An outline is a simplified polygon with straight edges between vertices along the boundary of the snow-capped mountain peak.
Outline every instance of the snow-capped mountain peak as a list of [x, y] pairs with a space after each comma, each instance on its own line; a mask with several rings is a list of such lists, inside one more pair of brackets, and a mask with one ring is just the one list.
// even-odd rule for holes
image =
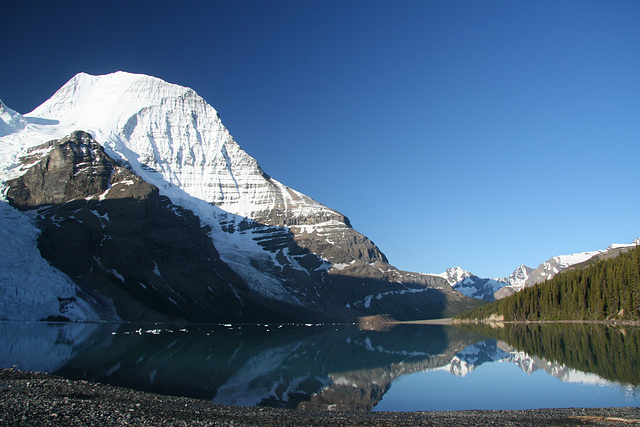
[[103, 141], [107, 150], [124, 157], [138, 173], [173, 198], [178, 197], [180, 192], [171, 192], [168, 187], [176, 187], [194, 197], [216, 205], [231, 213], [262, 221], [266, 211], [285, 210], [284, 215], [290, 217], [309, 217], [311, 213], [323, 212], [322, 218], [337, 218], [342, 216], [309, 198], [288, 188], [266, 175], [255, 160], [240, 148], [221, 121], [216, 110], [192, 89], [169, 83], [151, 76], [121, 72], [96, 77], [83, 73], [77, 74], [48, 100], [28, 115], [59, 122], [55, 127], [61, 130], [54, 136], [61, 137], [76, 129], [88, 130], [98, 141]]
[[13, 110], [8, 107], [0, 99], [0, 137], [4, 136], [22, 129], [27, 126], [27, 120], [20, 114]]
[[640, 238], [634, 240], [631, 244], [612, 244], [603, 250], [588, 251], [564, 255], [555, 256], [540, 264], [537, 268], [533, 269], [522, 265], [517, 269], [507, 278], [501, 279], [509, 284], [495, 293], [495, 299], [501, 299], [525, 288], [545, 281], [551, 279], [560, 272], [572, 266], [586, 261], [596, 256], [616, 250], [622, 250], [633, 247], [640, 244]]
[[526, 281], [533, 270], [533, 269], [523, 264], [516, 268], [512, 274], [507, 277], [500, 280], [515, 288], [519, 288], [520, 289], [524, 288]]
[[[89, 130], [117, 127], [122, 127], [123, 123], [118, 123], [118, 119], [126, 121], [132, 116], [143, 110], [160, 106], [169, 107], [177, 107], [178, 103], [171, 103], [171, 99], [177, 100], [181, 99], [185, 100], [190, 97], [192, 102], [207, 104], [191, 89], [169, 83], [151, 76], [119, 71], [111, 74], [96, 76], [83, 73], [78, 73], [64, 85], [50, 98], [31, 112], [29, 116], [53, 119], [59, 121], [63, 124], [85, 127], [92, 126]], [[217, 114], [209, 105], [210, 110]]]
[[606, 252], [617, 249], [624, 248], [639, 246], [640, 244], [640, 238], [636, 238], [634, 241], [629, 244], [616, 244], [618, 243], [611, 244], [605, 249], [605, 253]]
[[444, 273], [437, 274], [433, 274], [433, 276], [444, 278], [455, 290], [466, 296], [491, 301], [493, 300], [493, 294], [499, 289], [508, 284], [498, 279], [488, 278], [481, 278], [459, 267], [448, 268]]
[[441, 277], [445, 279], [452, 286], [457, 284], [465, 279], [469, 277], [474, 276], [471, 272], [465, 270], [458, 266], [456, 267], [448, 268], [445, 272], [437, 274], [432, 274], [435, 276]]

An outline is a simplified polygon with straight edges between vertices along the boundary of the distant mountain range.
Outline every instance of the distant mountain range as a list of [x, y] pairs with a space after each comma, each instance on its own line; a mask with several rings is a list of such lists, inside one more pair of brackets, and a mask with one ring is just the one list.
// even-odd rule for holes
[[611, 244], [606, 249], [576, 253], [569, 255], [561, 255], [555, 256], [540, 264], [537, 268], [533, 269], [522, 264], [508, 277], [500, 278], [481, 278], [459, 267], [449, 268], [443, 273], [432, 275], [444, 278], [454, 289], [467, 296], [488, 301], [492, 301], [504, 298], [527, 287], [549, 280], [562, 271], [589, 261], [593, 259], [615, 256], [621, 252], [640, 245], [640, 237], [629, 244]]
[[270, 177], [233, 139], [214, 108], [192, 90], [148, 76], [121, 72], [101, 76], [79, 73], [33, 112], [22, 115], [0, 103], [0, 250], [4, 255], [0, 261], [0, 320], [66, 319], [71, 320], [184, 320], [196, 322], [319, 320], [353, 321], [362, 316], [386, 314], [398, 319], [441, 318], [478, 305], [477, 301], [454, 291], [447, 281], [439, 277], [397, 270], [372, 241], [352, 228], [348, 218]]

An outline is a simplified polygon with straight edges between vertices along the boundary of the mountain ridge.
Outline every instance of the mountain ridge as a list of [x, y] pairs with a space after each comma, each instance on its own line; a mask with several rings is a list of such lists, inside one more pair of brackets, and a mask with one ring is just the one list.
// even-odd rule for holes
[[[61, 141], [80, 129], [104, 146], [104, 151], [118, 165], [122, 165], [157, 189], [157, 193], [176, 208], [193, 212], [218, 252], [220, 261], [230, 268], [247, 287], [247, 292], [263, 296], [263, 304], [286, 305], [284, 312], [292, 313], [294, 305], [300, 308], [301, 318], [352, 319], [358, 316], [385, 313], [401, 319], [439, 317], [476, 304], [453, 290], [444, 280], [426, 275], [401, 271], [391, 265], [377, 246], [366, 237], [354, 230], [345, 216], [280, 183], [262, 171], [257, 162], [240, 148], [223, 125], [215, 109], [191, 89], [168, 83], [154, 77], [119, 72], [104, 76], [76, 75], [47, 101], [24, 116], [27, 125], [3, 137], [0, 155], [0, 176], [4, 188], [48, 155], [45, 149], [29, 161], [28, 148], [53, 140]], [[113, 268], [111, 280], [122, 284], [118, 268]], [[79, 201], [87, 216], [92, 210], [85, 202]], [[64, 212], [70, 220], [74, 212]], [[78, 166], [69, 164], [70, 170]]]
[[517, 267], [511, 275], [501, 278], [481, 278], [470, 272], [458, 267], [449, 268], [443, 273], [431, 275], [444, 278], [454, 289], [470, 297], [491, 301], [499, 300], [520, 291], [526, 287], [533, 286], [546, 280], [552, 279], [558, 273], [590, 261], [599, 257], [612, 256], [630, 249], [640, 244], [640, 238], [637, 238], [629, 244], [619, 244], [615, 243], [608, 245], [605, 249], [580, 252], [567, 255], [559, 255], [551, 257], [534, 269], [523, 264]]

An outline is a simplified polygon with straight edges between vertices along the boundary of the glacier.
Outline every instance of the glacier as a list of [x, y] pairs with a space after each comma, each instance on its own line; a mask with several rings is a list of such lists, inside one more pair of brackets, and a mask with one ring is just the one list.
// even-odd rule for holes
[[68, 276], [53, 267], [41, 256], [36, 244], [36, 240], [39, 232], [29, 217], [10, 207], [6, 201], [0, 201], [0, 251], [3, 255], [0, 259], [0, 315], [7, 320], [27, 320], [32, 321], [44, 319], [63, 313], [69, 320], [117, 320], [117, 316], [113, 311], [109, 314], [103, 312], [87, 301], [78, 297], [78, 289]]

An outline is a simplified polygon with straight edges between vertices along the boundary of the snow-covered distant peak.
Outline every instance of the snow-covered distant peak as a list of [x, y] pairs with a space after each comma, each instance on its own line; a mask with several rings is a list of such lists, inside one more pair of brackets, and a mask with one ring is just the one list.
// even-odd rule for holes
[[0, 137], [4, 136], [22, 129], [27, 126], [27, 121], [22, 115], [8, 107], [0, 99]]
[[618, 243], [610, 244], [606, 249], [606, 251], [609, 251], [617, 249], [624, 248], [634, 247], [640, 245], [640, 238], [636, 238], [634, 241], [629, 244], [616, 244]]
[[451, 285], [453, 289], [469, 297], [491, 301], [493, 300], [493, 294], [499, 289], [507, 284], [497, 279], [481, 278], [459, 267], [448, 268], [444, 273], [430, 275], [443, 278]]
[[572, 266], [586, 261], [597, 255], [606, 253], [612, 250], [622, 248], [635, 246], [636, 241], [640, 243], [640, 239], [636, 239], [632, 244], [613, 244], [603, 250], [600, 250], [581, 252], [568, 255], [561, 255], [553, 257], [539, 265], [530, 275], [527, 281], [526, 285], [529, 286], [551, 279], [558, 273]]
[[[119, 128], [125, 125], [129, 118], [144, 109], [159, 107], [169, 110], [188, 100], [203, 105], [207, 103], [191, 89], [166, 82], [158, 78], [141, 74], [134, 74], [120, 71], [111, 74], [95, 76], [84, 73], [77, 74], [63, 86], [50, 98], [27, 115], [61, 121], [61, 125], [72, 126], [86, 130], [106, 130], [112, 128]], [[215, 117], [218, 113], [207, 104]]]
[[557, 268], [561, 270], [565, 269], [573, 265], [586, 261], [596, 255], [608, 252], [616, 249], [633, 247], [640, 244], [640, 238], [636, 238], [631, 244], [616, 244], [618, 243], [610, 244], [605, 250], [600, 250], [581, 252], [568, 255], [561, 255], [550, 258], [546, 263], [540, 264], [542, 265], [548, 264], [553, 268]]
[[506, 283], [511, 286], [516, 290], [520, 290], [524, 288], [526, 281], [530, 275], [533, 269], [523, 264], [516, 268], [512, 274], [507, 277], [498, 280]]
[[575, 264], [583, 262], [591, 258], [596, 255], [605, 252], [601, 250], [597, 250], [595, 251], [591, 251], [576, 253], [568, 255], [560, 255], [552, 258], [547, 262], [554, 268], [559, 268], [559, 270], [565, 269]]
[[452, 286], [460, 282], [469, 277], [474, 276], [471, 272], [465, 270], [458, 266], [456, 267], [448, 268], [445, 272], [437, 274], [432, 274], [430, 275], [441, 277], [445, 279]]

